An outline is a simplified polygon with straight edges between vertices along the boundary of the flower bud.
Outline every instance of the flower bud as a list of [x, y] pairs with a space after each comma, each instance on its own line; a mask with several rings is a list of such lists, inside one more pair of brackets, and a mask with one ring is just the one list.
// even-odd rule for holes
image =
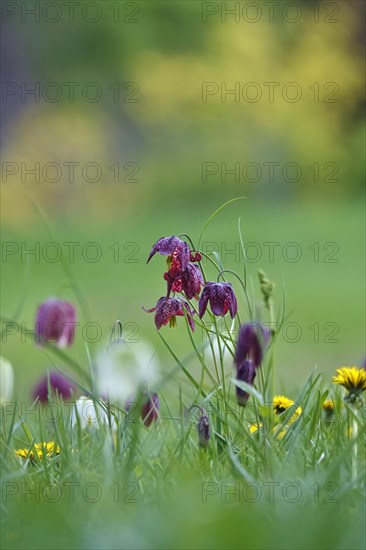
[[207, 449], [210, 439], [210, 431], [209, 420], [207, 415], [202, 415], [199, 419], [197, 424], [198, 440], [199, 447], [204, 448], [202, 449]]

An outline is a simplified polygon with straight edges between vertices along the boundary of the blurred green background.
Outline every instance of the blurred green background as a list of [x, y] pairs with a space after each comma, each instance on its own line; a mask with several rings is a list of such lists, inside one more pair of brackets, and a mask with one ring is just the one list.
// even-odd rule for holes
[[[152, 307], [164, 292], [164, 259], [157, 257], [146, 267], [146, 258], [153, 243], [163, 235], [188, 233], [195, 242], [207, 217], [222, 203], [238, 195], [247, 197], [222, 211], [203, 236], [204, 247], [220, 251], [226, 267], [243, 274], [237, 226], [240, 217], [244, 240], [261, 250], [257, 261], [252, 246], [248, 268], [255, 294], [259, 298], [256, 270], [262, 267], [276, 283], [276, 307], [280, 306], [285, 285], [289, 320], [297, 325], [277, 342], [277, 391], [293, 393], [315, 365], [330, 376], [342, 364], [360, 364], [364, 351], [364, 230], [363, 179], [364, 173], [363, 2], [296, 2], [294, 7], [276, 6], [272, 21], [265, 3], [246, 11], [247, 3], [203, 3], [195, 1], [104, 2], [83, 12], [84, 2], [75, 7], [74, 21], [62, 4], [61, 15], [45, 2], [39, 2], [39, 21], [23, 9], [30, 2], [14, 2], [3, 16], [2, 159], [2, 256], [1, 315], [12, 319], [19, 304], [23, 306], [16, 320], [32, 328], [37, 304], [56, 293], [75, 302], [60, 261], [52, 261], [59, 248], [68, 256], [67, 242], [77, 243], [71, 269], [90, 306], [89, 320], [102, 327], [102, 340], [90, 344], [92, 354], [105, 345], [114, 319], [138, 324], [138, 338], [149, 340], [157, 348], [163, 371], [173, 364], [155, 331], [152, 316], [141, 311], [141, 305]], [[43, 351], [18, 334], [3, 336], [2, 351], [15, 368], [17, 398], [29, 398], [30, 384], [51, 365]], [[189, 344], [183, 325], [180, 330], [164, 329], [164, 334], [183, 356]], [[31, 198], [36, 199], [50, 219], [55, 239], [50, 239]], [[70, 355], [87, 365], [84, 342], [79, 333]], [[236, 286], [243, 321], [248, 315], [240, 288]], [[225, 15], [222, 7], [235, 5], [240, 7], [239, 15]], [[214, 95], [203, 95], [207, 82], [213, 83]], [[221, 95], [221, 90], [236, 88], [240, 95]], [[269, 256], [269, 243], [275, 243], [274, 256]], [[75, 177], [70, 178], [70, 163], [74, 163]], [[26, 171], [37, 167], [39, 178]], [[236, 166], [239, 174], [224, 173]], [[50, 240], [56, 241], [58, 249], [49, 247]], [[275, 83], [271, 100], [269, 83]], [[276, 163], [272, 177], [268, 168]], [[23, 254], [36, 248], [36, 255]], [[101, 257], [94, 262], [95, 250]]]

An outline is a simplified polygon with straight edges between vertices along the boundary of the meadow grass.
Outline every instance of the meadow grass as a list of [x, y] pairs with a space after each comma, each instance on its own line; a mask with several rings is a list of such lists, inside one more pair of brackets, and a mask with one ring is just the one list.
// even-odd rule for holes
[[[161, 406], [159, 420], [146, 428], [139, 415], [143, 387], [136, 388], [135, 405], [127, 411], [124, 403], [102, 401], [95, 385], [93, 352], [85, 346], [88, 361], [79, 362], [73, 355], [49, 344], [43, 349], [53, 369], [68, 370], [81, 395], [86, 395], [100, 412], [99, 417], [83, 426], [79, 416], [72, 421], [72, 405], [55, 396], [48, 404], [29, 403], [24, 399], [3, 404], [1, 410], [2, 548], [331, 548], [363, 548], [365, 544], [365, 395], [358, 397], [355, 404], [345, 400], [345, 389], [333, 385], [329, 375], [310, 368], [304, 382], [298, 382], [296, 393], [284, 391], [293, 403], [279, 415], [273, 408], [274, 387], [278, 388], [276, 351], [277, 341], [274, 333], [253, 387], [244, 383], [240, 386], [250, 394], [246, 407], [239, 407], [235, 400], [235, 377], [232, 366], [237, 334], [230, 332], [231, 322], [225, 316], [223, 325], [208, 311], [202, 321], [196, 317], [196, 333], [191, 333], [186, 318], [179, 317], [176, 329], [185, 345], [177, 346], [171, 340], [169, 327], [163, 327], [157, 340], [170, 358], [169, 366], [149, 390], [158, 392]], [[215, 253], [204, 266], [205, 276], [211, 269], [220, 277], [231, 281], [244, 307], [238, 312], [240, 323], [256, 319], [261, 298], [260, 285], [251, 267], [246, 265], [247, 280], [251, 277], [251, 288], [242, 274], [226, 271], [219, 254]], [[277, 319], [280, 328], [287, 318], [286, 293], [277, 292], [272, 310], [266, 313], [262, 303], [262, 320]], [[206, 449], [199, 445], [197, 423], [201, 414], [196, 405], [207, 415], [211, 435]], [[53, 448], [48, 450], [34, 446], [43, 442], [54, 442]], [[334, 402], [330, 414], [322, 405], [330, 399]], [[207, 334], [204, 342], [198, 333], [198, 327]], [[140, 268], [155, 274], [151, 265]], [[152, 306], [160, 295], [149, 297]], [[119, 339], [114, 345], [125, 345]]]

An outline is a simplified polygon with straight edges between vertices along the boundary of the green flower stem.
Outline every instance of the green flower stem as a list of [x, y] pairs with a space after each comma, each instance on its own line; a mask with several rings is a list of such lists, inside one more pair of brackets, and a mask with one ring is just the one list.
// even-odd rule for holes
[[[267, 398], [270, 402], [273, 399], [274, 391], [274, 346], [272, 346], [271, 354], [270, 359], [270, 373]], [[272, 303], [270, 306], [270, 318], [271, 326], [276, 326], [274, 325], [275, 321], [275, 317], [273, 305]]]
[[358, 465], [358, 423], [355, 409], [353, 412], [352, 425], [352, 432], [351, 437], [353, 441], [352, 456], [351, 462], [352, 482], [353, 484], [357, 484]]

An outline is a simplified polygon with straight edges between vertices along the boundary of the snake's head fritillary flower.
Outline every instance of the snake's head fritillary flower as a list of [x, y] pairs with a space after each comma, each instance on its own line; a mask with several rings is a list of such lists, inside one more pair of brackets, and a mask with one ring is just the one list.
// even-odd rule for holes
[[[250, 359], [246, 359], [236, 368], [236, 381], [244, 382], [251, 386], [253, 385], [256, 373], [256, 370], [252, 360]], [[236, 387], [236, 396], [237, 402], [239, 406], [245, 406], [249, 398], [249, 393], [237, 386]]]
[[143, 405], [141, 409], [141, 417], [146, 427], [149, 427], [152, 423], [157, 421], [159, 417], [160, 409], [160, 401], [158, 397], [157, 393], [154, 393], [149, 396], [147, 400]]
[[95, 391], [104, 400], [114, 404], [120, 409], [125, 408], [130, 401], [134, 414], [137, 407], [132, 405], [137, 401], [135, 397], [141, 387], [151, 387], [159, 384], [160, 376], [160, 362], [156, 349], [139, 333], [138, 339], [128, 334], [126, 329], [126, 336], [110, 344], [107, 348], [104, 346], [96, 356], [94, 373]]
[[171, 291], [176, 292], [184, 292], [187, 299], [198, 298], [201, 288], [204, 284], [203, 277], [200, 269], [196, 264], [189, 263], [186, 269], [174, 277], [169, 270], [163, 275], [168, 284], [168, 297]]
[[147, 312], [155, 312], [155, 316], [154, 318], [156, 327], [158, 330], [164, 325], [170, 324], [171, 327], [176, 326], [176, 316], [182, 316], [187, 315], [187, 320], [192, 331], [194, 331], [195, 326], [193, 318], [193, 312], [186, 301], [176, 298], [171, 298], [161, 297], [154, 308], [148, 309], [142, 308]]
[[336, 384], [342, 385], [348, 392], [345, 399], [351, 403], [354, 403], [361, 394], [366, 391], [366, 370], [362, 368], [358, 368], [354, 366], [352, 367], [343, 367], [337, 370], [338, 375], [333, 377], [333, 383]]
[[[269, 329], [258, 323], [247, 323], [240, 326], [238, 341], [235, 352], [234, 361], [236, 368], [236, 379], [247, 383], [252, 386], [255, 378], [257, 368], [261, 365], [265, 348], [269, 342], [270, 334]], [[236, 386], [237, 403], [244, 407], [249, 397], [248, 393]]]
[[54, 342], [59, 348], [69, 346], [73, 343], [76, 320], [76, 314], [74, 306], [71, 303], [51, 297], [44, 302], [38, 307], [35, 326], [36, 336], [36, 341], [42, 345], [45, 341]]
[[235, 354], [235, 363], [237, 367], [246, 359], [252, 359], [255, 368], [258, 368], [262, 363], [264, 352], [270, 340], [270, 329], [261, 324], [252, 322], [241, 325], [239, 332], [239, 336]]
[[157, 252], [168, 257], [169, 270], [173, 276], [174, 275], [183, 271], [187, 268], [190, 258], [190, 251], [187, 243], [176, 236], [162, 237], [155, 243], [148, 257], [147, 264]]
[[189, 300], [193, 298], [197, 299], [203, 285], [204, 285], [203, 277], [200, 269], [197, 265], [190, 263], [185, 271], [181, 274], [182, 285], [182, 289], [185, 294], [186, 298]]
[[212, 313], [217, 316], [224, 316], [229, 311], [232, 319], [234, 318], [237, 312], [237, 301], [231, 284], [226, 282], [221, 283], [207, 282], [204, 287], [199, 302], [199, 316], [201, 319], [207, 309], [208, 301], [210, 304]]
[[[60, 373], [56, 371], [52, 371], [42, 377], [33, 390], [33, 396], [34, 400], [38, 398], [38, 401], [45, 403], [57, 394], [65, 401], [70, 400], [75, 392], [76, 389], [70, 380]], [[51, 395], [48, 393], [50, 389]]]
[[100, 404], [85, 396], [80, 396], [78, 400], [73, 403], [73, 408], [71, 412], [71, 425], [73, 426], [80, 425], [81, 429], [86, 429], [97, 428], [101, 425], [110, 426], [112, 429], [116, 429], [116, 423], [113, 416], [109, 416], [104, 408]]
[[206, 414], [202, 414], [202, 415], [199, 419], [197, 425], [198, 441], [199, 447], [204, 448], [202, 449], [207, 449], [210, 439], [210, 428], [208, 416]]

